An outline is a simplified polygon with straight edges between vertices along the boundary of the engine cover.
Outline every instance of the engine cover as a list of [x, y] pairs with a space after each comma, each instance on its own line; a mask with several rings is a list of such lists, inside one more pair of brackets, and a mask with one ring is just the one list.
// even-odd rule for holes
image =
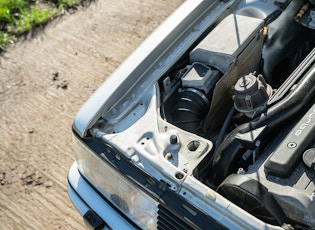
[[266, 154], [262, 154], [254, 164], [249, 166], [245, 175], [259, 182], [267, 188], [281, 207], [287, 217], [298, 222], [311, 226], [315, 226], [315, 201], [314, 197], [315, 187], [315, 173], [314, 168], [310, 166], [315, 163], [315, 158], [313, 152], [315, 145], [315, 103], [297, 123], [290, 131], [270, 155]]

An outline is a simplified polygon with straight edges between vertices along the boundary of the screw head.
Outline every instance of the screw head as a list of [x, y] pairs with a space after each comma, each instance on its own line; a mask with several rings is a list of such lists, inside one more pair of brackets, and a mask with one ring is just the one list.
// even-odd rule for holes
[[243, 175], [247, 173], [246, 172], [243, 168], [239, 168], [237, 172], [237, 174]]

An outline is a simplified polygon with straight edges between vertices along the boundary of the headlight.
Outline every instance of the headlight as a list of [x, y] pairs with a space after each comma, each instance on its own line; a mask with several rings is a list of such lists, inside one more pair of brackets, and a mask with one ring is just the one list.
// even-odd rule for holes
[[134, 185], [130, 180], [122, 175], [105, 162], [97, 157], [95, 153], [85, 146], [81, 141], [74, 137], [73, 139], [77, 163], [81, 173], [109, 200], [125, 214], [142, 228], [145, 229], [157, 229], [157, 209], [158, 203], [145, 193]]

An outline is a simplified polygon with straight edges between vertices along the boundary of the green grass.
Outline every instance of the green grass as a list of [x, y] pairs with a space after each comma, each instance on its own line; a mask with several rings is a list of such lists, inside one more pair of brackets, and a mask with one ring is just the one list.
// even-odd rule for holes
[[63, 13], [68, 9], [75, 6], [83, 0], [0, 0], [0, 52], [4, 51], [10, 43], [14, 43], [16, 41], [24, 34], [30, 31], [34, 28], [46, 24], [50, 20], [55, 17]]
[[80, 2], [82, 1], [78, 0], [58, 0], [58, 7], [62, 9], [66, 9], [74, 6]]
[[4, 50], [6, 50], [4, 49], [8, 46], [7, 45], [16, 41], [16, 37], [9, 35], [8, 33], [0, 32], [0, 52]]

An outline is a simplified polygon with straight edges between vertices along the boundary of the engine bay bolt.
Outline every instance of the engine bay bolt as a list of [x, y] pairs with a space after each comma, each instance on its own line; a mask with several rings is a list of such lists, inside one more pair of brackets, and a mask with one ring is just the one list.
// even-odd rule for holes
[[167, 160], [171, 160], [173, 157], [174, 156], [170, 153], [167, 153], [165, 156], [165, 157]]
[[170, 136], [170, 143], [173, 144], [177, 144], [178, 140], [177, 136], [174, 134]]
[[175, 174], [175, 177], [180, 180], [182, 180], [184, 178], [184, 174], [183, 174], [179, 172]]
[[237, 174], [243, 175], [247, 173], [246, 172], [243, 168], [239, 168], [237, 172]]
[[311, 194], [310, 198], [313, 203], [315, 200], [315, 192], [311, 193]]

